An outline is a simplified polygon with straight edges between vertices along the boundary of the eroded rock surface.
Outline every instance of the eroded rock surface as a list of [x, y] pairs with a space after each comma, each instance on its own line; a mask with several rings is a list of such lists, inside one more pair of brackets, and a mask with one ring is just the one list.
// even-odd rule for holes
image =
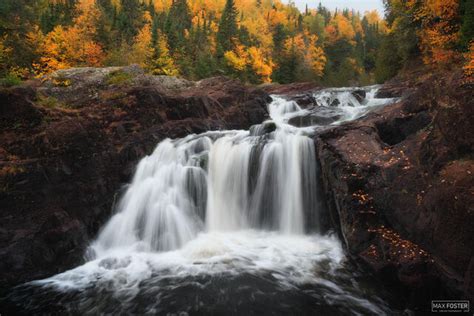
[[415, 79], [411, 83], [392, 81], [379, 91], [379, 95], [394, 97], [405, 95], [401, 102], [375, 111], [360, 120], [327, 130], [315, 137], [327, 199], [330, 203], [330, 213], [334, 226], [340, 227], [341, 233], [351, 254], [374, 270], [380, 276], [400, 289], [408, 297], [410, 305], [417, 309], [429, 310], [431, 300], [435, 298], [474, 298], [474, 179], [473, 143], [474, 139], [474, 106], [471, 86], [464, 84], [460, 72], [447, 76], [434, 75]]

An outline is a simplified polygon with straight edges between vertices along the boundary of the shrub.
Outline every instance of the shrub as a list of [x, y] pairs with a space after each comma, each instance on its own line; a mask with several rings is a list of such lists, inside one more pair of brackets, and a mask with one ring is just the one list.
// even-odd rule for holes
[[15, 86], [21, 84], [22, 80], [20, 80], [22, 79], [15, 74], [8, 73], [4, 78], [0, 80], [0, 85], [4, 86], [5, 87], [10, 87]]
[[48, 96], [40, 95], [38, 97], [38, 105], [48, 108], [65, 108], [67, 107], [56, 98], [52, 96]]
[[127, 73], [121, 70], [117, 70], [119, 71], [110, 72], [112, 73], [108, 74], [106, 80], [107, 84], [112, 85], [118, 85], [126, 83], [129, 83], [133, 77], [130, 73]]

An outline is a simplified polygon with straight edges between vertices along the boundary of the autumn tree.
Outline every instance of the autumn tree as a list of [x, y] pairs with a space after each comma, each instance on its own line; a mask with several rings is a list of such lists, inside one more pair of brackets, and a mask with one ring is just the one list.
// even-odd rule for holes
[[150, 67], [151, 72], [156, 75], [162, 75], [177, 76], [179, 73], [179, 71], [170, 55], [170, 52], [168, 46], [168, 42], [166, 38], [166, 35], [159, 32], [157, 36], [157, 40], [153, 48], [153, 52]]
[[[230, 75], [249, 82], [316, 80], [326, 84], [369, 83], [374, 79], [374, 72], [392, 74], [382, 60], [398, 59], [389, 66], [400, 65], [414, 58], [416, 50], [423, 49], [424, 56], [434, 56], [435, 41], [427, 42], [422, 48], [421, 31], [436, 28], [439, 21], [430, 14], [423, 16], [423, 8], [437, 9], [435, 0], [423, 1], [388, 0], [389, 12], [386, 23], [374, 10], [363, 15], [350, 9], [331, 11], [320, 4], [315, 10], [308, 8], [301, 13], [296, 6], [279, 0], [266, 1], [250, 0], [45, 0], [38, 1], [3, 0], [0, 5], [0, 33], [5, 51], [10, 51], [7, 63], [27, 70], [33, 68], [39, 73], [47, 73], [64, 67], [101, 65], [114, 66], [138, 63], [151, 73], [176, 74], [192, 79], [199, 79], [218, 74]], [[457, 45], [466, 50], [470, 40], [468, 12], [473, 12], [469, 1], [461, 0], [457, 19], [464, 26], [458, 29], [461, 39]], [[379, 51], [393, 54], [383, 58], [376, 56]], [[382, 42], [386, 43], [385, 49], [379, 49]], [[393, 46], [387, 39], [394, 40]], [[451, 42], [443, 47], [453, 46]]]
[[149, 68], [154, 52], [154, 49], [152, 43], [152, 19], [150, 13], [146, 11], [143, 18], [145, 22], [144, 26], [139, 31], [135, 38], [131, 51], [131, 58], [130, 62], [138, 64], [144, 68]]
[[421, 30], [419, 31], [420, 47], [423, 54], [423, 61], [427, 64], [445, 64], [460, 56], [455, 49], [459, 39], [459, 31], [460, 27], [459, 18], [459, 0], [430, 0], [424, 2], [416, 12], [415, 19], [421, 20]]
[[[95, 40], [96, 34], [95, 24], [100, 15], [98, 8], [88, 0], [82, 0], [80, 4], [80, 14], [74, 21], [74, 26], [70, 27], [57, 26], [49, 33], [45, 37], [39, 48], [39, 52], [40, 56], [39, 61], [34, 64], [34, 68], [38, 74], [45, 74], [60, 69], [83, 65], [98, 66], [102, 63], [104, 56], [102, 48]], [[40, 32], [37, 36], [41, 36]]]

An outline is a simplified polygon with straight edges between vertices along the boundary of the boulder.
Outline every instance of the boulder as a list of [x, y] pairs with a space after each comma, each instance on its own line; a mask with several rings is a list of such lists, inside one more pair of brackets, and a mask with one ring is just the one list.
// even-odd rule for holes
[[356, 98], [359, 103], [361, 103], [365, 100], [366, 96], [366, 91], [361, 89], [357, 89], [359, 90], [352, 91], [351, 94]]

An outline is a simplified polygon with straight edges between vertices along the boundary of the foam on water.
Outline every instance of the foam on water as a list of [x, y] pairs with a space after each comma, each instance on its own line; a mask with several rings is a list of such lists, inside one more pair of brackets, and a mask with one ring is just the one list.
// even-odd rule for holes
[[[379, 107], [396, 102], [398, 98], [376, 98], [375, 96], [380, 86], [376, 85], [359, 88], [332, 88], [320, 90], [313, 95], [319, 106], [330, 107], [336, 107], [342, 114], [342, 118], [331, 124], [336, 125], [359, 118], [368, 113], [372, 110]], [[356, 91], [363, 91], [367, 94], [361, 103], [353, 94]]]
[[208, 275], [251, 273], [256, 275], [266, 272], [271, 272], [274, 276], [288, 285], [318, 282], [318, 263], [324, 262], [328, 264], [326, 272], [331, 273], [335, 272], [344, 258], [343, 251], [337, 238], [330, 236], [311, 235], [305, 236], [282, 235], [275, 232], [250, 231], [200, 233], [197, 237], [178, 250], [163, 252], [147, 252], [137, 251], [133, 248], [115, 248], [106, 252], [100, 257], [72, 270], [57, 275], [52, 278], [33, 282], [42, 285], [48, 284], [64, 289], [71, 288], [78, 289], [92, 286], [113, 286], [117, 291], [130, 290], [139, 286], [140, 282], [155, 274], [160, 278], [183, 277], [203, 274]]

